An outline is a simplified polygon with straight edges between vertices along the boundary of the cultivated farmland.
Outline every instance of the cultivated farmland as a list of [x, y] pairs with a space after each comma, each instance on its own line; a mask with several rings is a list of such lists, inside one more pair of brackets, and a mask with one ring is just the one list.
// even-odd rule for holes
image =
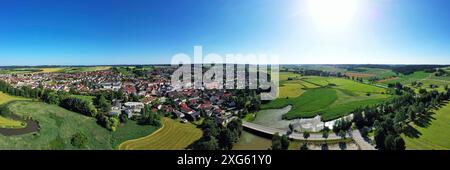
[[201, 138], [202, 134], [203, 134], [201, 130], [194, 125], [189, 123], [184, 124], [174, 120], [168, 118], [164, 118], [163, 127], [152, 134], [142, 138], [130, 140], [123, 143], [119, 145], [119, 150], [182, 150], [186, 149], [194, 142]]
[[310, 118], [318, 115], [322, 115], [322, 120], [326, 121], [338, 118], [347, 114], [359, 107], [363, 107], [369, 105], [373, 105], [383, 101], [391, 96], [384, 93], [387, 91], [383, 88], [361, 83], [347, 79], [332, 77], [303, 76], [293, 73], [283, 73], [282, 71], [280, 78], [281, 85], [278, 99], [269, 102], [262, 105], [261, 109], [279, 109], [289, 105], [293, 106], [291, 110], [283, 116], [285, 119], [306, 118]]

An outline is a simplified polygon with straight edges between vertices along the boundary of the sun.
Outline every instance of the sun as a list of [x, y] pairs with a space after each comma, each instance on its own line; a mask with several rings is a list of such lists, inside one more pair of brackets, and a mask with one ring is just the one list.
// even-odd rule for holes
[[339, 30], [351, 27], [352, 22], [355, 18], [358, 11], [360, 7], [360, 2], [363, 0], [306, 0], [307, 13], [314, 24], [316, 26], [320, 29], [331, 30]]

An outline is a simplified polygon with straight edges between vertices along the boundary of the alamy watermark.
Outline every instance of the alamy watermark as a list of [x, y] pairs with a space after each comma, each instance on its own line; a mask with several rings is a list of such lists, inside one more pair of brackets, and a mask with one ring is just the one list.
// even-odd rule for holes
[[203, 50], [202, 46], [194, 46], [194, 54], [193, 59], [188, 55], [184, 53], [179, 53], [173, 56], [172, 59], [171, 64], [175, 66], [179, 66], [177, 70], [172, 74], [171, 83], [175, 90], [192, 89], [258, 89], [262, 90], [261, 95], [261, 100], [273, 100], [278, 97], [279, 75], [279, 59], [278, 55], [256, 54], [227, 54], [224, 56], [214, 53], [210, 53], [203, 56]]

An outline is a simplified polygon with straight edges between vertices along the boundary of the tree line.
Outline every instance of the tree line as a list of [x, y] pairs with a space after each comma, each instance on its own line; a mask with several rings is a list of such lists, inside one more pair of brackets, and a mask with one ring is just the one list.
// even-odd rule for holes
[[91, 117], [96, 118], [98, 124], [108, 129], [108, 130], [115, 131], [119, 121], [119, 117], [108, 115], [111, 110], [111, 99], [118, 95], [116, 92], [101, 92], [95, 93], [93, 101], [82, 99], [69, 92], [61, 91], [56, 91], [49, 89], [44, 89], [43, 85], [35, 88], [32, 88], [28, 86], [24, 86], [17, 88], [12, 86], [4, 81], [0, 80], [0, 91], [1, 91], [10, 95], [23, 97], [37, 99], [49, 104], [56, 105], [60, 106], [68, 110], [83, 114], [83, 115]]
[[226, 125], [219, 124], [211, 117], [207, 117], [200, 126], [203, 132], [203, 136], [197, 141], [192, 145], [192, 149], [197, 150], [231, 150], [236, 142], [238, 142], [243, 128], [241, 119], [235, 119], [230, 122]]
[[370, 107], [360, 108], [354, 111], [353, 112], [353, 121], [356, 127], [362, 131], [362, 135], [366, 137], [371, 128], [374, 132], [374, 138], [377, 149], [384, 150], [405, 150], [405, 143], [400, 135], [403, 134], [407, 136], [418, 136], [417, 132], [411, 127], [410, 123], [414, 123], [417, 125], [422, 126], [430, 120], [431, 110], [439, 108], [444, 102], [449, 100], [450, 94], [450, 90], [440, 93], [434, 90], [429, 92], [425, 90], [420, 93], [416, 94], [413, 89], [397, 83], [388, 87], [397, 92], [397, 96], [392, 99], [380, 104]]

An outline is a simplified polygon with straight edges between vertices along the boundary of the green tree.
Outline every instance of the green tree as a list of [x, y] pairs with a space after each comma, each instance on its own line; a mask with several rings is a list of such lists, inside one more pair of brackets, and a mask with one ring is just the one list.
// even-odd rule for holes
[[300, 148], [300, 150], [309, 150], [307, 143], [303, 143]]
[[233, 146], [233, 144], [235, 140], [235, 135], [232, 131], [232, 130], [228, 128], [223, 128], [225, 129], [222, 129], [219, 135], [218, 141], [219, 143], [219, 147], [226, 150], [231, 150]]
[[74, 134], [71, 139], [71, 144], [76, 147], [79, 148], [83, 148], [87, 142], [88, 138], [87, 139], [86, 135], [81, 132], [78, 132]]
[[306, 132], [303, 133], [303, 137], [306, 141], [310, 136], [310, 133], [306, 131]]
[[322, 130], [322, 137], [326, 140], [329, 136], [329, 130]]
[[98, 103], [98, 105], [99, 109], [98, 109], [100, 113], [104, 114], [108, 114], [111, 110], [111, 103], [106, 99], [104, 95], [100, 95], [100, 96], [97, 103]]
[[217, 139], [214, 137], [209, 138], [211, 139], [205, 140], [200, 140], [200, 141], [195, 143], [193, 147], [194, 150], [217, 150], [219, 149], [219, 145]]
[[386, 136], [382, 128], [379, 128], [375, 129], [374, 137], [377, 149], [382, 150], [386, 149], [385, 148], [385, 142]]
[[340, 130], [338, 133], [339, 136], [344, 139], [346, 138], [346, 132], [344, 130]]

